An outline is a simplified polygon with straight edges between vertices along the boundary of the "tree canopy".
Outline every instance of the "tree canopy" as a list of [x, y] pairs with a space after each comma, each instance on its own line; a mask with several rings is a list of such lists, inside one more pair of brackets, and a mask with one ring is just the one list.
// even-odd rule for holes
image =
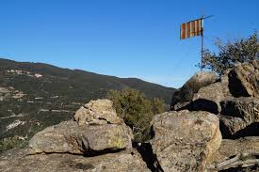
[[218, 53], [212, 53], [209, 49], [205, 49], [203, 53], [202, 66], [199, 63], [199, 66], [203, 68], [210, 69], [221, 75], [228, 69], [233, 67], [235, 64], [239, 63], [250, 62], [248, 61], [259, 59], [259, 45], [258, 36], [257, 32], [254, 32], [253, 34], [248, 37], [250, 38], [244, 39], [246, 38], [239, 39], [235, 41], [228, 41], [224, 43], [219, 39], [215, 41], [215, 45], [216, 45], [218, 49]]

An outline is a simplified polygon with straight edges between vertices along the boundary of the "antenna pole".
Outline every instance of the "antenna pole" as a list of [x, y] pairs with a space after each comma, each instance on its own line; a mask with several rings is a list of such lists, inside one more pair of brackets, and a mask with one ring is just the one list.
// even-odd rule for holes
[[205, 17], [203, 15], [201, 19], [202, 21], [201, 36], [201, 57], [200, 70], [202, 71], [203, 66], [203, 62], [204, 48], [204, 25], [203, 24], [204, 20], [210, 18], [214, 16], [212, 15], [208, 16]]
[[204, 34], [203, 21], [204, 18], [202, 18], [202, 23], [201, 36], [201, 58], [200, 69], [202, 72], [203, 64], [203, 58], [204, 44]]

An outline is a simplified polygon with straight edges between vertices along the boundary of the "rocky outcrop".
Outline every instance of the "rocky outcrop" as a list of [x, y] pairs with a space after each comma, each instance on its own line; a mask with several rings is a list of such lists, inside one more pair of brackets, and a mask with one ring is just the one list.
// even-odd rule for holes
[[[197, 93], [193, 94], [194, 95], [188, 93], [188, 95], [192, 95], [192, 100], [183, 103], [180, 101], [174, 105], [174, 110], [180, 110], [187, 109], [191, 111], [205, 111], [217, 114], [221, 122], [221, 128], [224, 138], [232, 138], [237, 137], [244, 136], [254, 128], [254, 126], [259, 129], [257, 117], [259, 112], [257, 112], [258, 108], [259, 88], [258, 82], [259, 84], [259, 61], [253, 61], [250, 63], [240, 64], [229, 70], [223, 76], [214, 83], [202, 87], [198, 89]], [[213, 80], [214, 82], [212, 75], [203, 75], [208, 79], [201, 79], [206, 81]], [[196, 75], [186, 82], [182, 88], [187, 87], [187, 85], [191, 85], [190, 82]]]
[[220, 103], [225, 97], [224, 92], [223, 94], [222, 84], [218, 82], [205, 87], [203, 87], [197, 92], [199, 93], [194, 94], [192, 101], [192, 109], [195, 110], [201, 110], [206, 111], [217, 114], [221, 111], [221, 108]]
[[54, 126], [49, 127], [38, 133], [30, 140], [29, 145], [30, 149], [29, 154], [43, 153], [61, 153], [82, 154], [87, 155], [98, 154], [117, 151], [125, 149], [130, 149], [132, 144], [131, 141], [133, 137], [131, 129], [122, 122], [122, 119], [119, 118], [116, 113], [112, 106], [112, 101], [103, 99], [105, 100], [100, 100], [92, 101], [79, 109], [76, 113], [74, 117], [76, 121], [66, 121]]
[[[118, 172], [142, 171], [165, 172], [194, 172], [239, 171], [249, 171], [256, 169], [259, 162], [259, 137], [245, 137], [252, 135], [259, 135], [259, 96], [258, 73], [259, 61], [254, 61], [250, 64], [241, 64], [230, 70], [218, 80], [215, 73], [199, 73], [192, 77], [172, 98], [173, 111], [155, 115], [152, 121], [152, 139], [144, 143], [134, 143], [134, 149], [131, 142], [133, 138], [131, 129], [124, 124], [123, 120], [118, 117], [110, 100], [98, 100], [89, 102], [80, 108], [76, 113], [73, 120], [63, 122], [57, 125], [49, 127], [35, 135], [31, 140], [28, 148], [15, 152], [1, 155], [0, 164], [0, 171], [8, 172], [25, 171], [61, 171]], [[227, 139], [222, 141], [222, 136]]]
[[154, 153], [157, 157], [159, 163], [164, 172], [169, 172], [176, 171], [180, 172], [191, 171], [204, 171], [206, 166], [207, 159], [219, 148], [221, 141], [221, 135], [219, 129], [219, 122], [218, 118], [214, 115], [207, 112], [190, 112], [186, 110], [184, 111], [174, 112], [170, 112], [155, 116], [152, 122], [153, 126], [154, 133], [154, 137], [151, 141], [151, 145]]
[[38, 154], [34, 155], [26, 156], [27, 150], [12, 150], [0, 155], [0, 171], [3, 172], [84, 172], [145, 172], [150, 172], [145, 163], [141, 158], [141, 156], [136, 152], [129, 154], [125, 152], [111, 153], [106, 154], [93, 157], [87, 157], [69, 154]]
[[[185, 92], [190, 96], [192, 96], [192, 100], [185, 102], [181, 102], [180, 99], [174, 105], [174, 110], [180, 110], [187, 109], [190, 111], [196, 111], [195, 113], [199, 114], [203, 111], [212, 113], [220, 119], [220, 128], [223, 138], [228, 139], [223, 141], [220, 149], [207, 159], [207, 163], [206, 170], [211, 171], [217, 171], [224, 170], [224, 172], [229, 171], [254, 171], [258, 170], [257, 165], [259, 161], [259, 150], [257, 149], [259, 141], [258, 137], [259, 121], [259, 61], [253, 61], [249, 63], [239, 64], [234, 67], [235, 68], [229, 70], [215, 82], [203, 87], [199, 88], [196, 94], [189, 94], [191, 92]], [[190, 162], [185, 160], [184, 162], [188, 162], [187, 164], [190, 165]], [[178, 91], [177, 96], [182, 95]], [[162, 133], [167, 129], [161, 129]], [[168, 155], [162, 156], [163, 157], [168, 157]], [[185, 85], [191, 84], [187, 82]], [[174, 126], [178, 126], [175, 122]], [[179, 150], [183, 150], [180, 146]], [[162, 158], [158, 156], [158, 160]], [[172, 164], [168, 160], [168, 164]], [[246, 137], [248, 136], [255, 136], [253, 137]], [[163, 168], [163, 163], [161, 165]]]
[[251, 96], [254, 97], [259, 98], [259, 61], [258, 61], [255, 60], [250, 63], [247, 63], [241, 64], [237, 66], [229, 72], [228, 76], [229, 78], [229, 87], [230, 91], [234, 97], [247, 97]]
[[118, 117], [114, 108], [113, 109], [113, 105], [112, 101], [104, 99], [100, 100], [93, 100], [86, 104], [76, 111], [74, 118], [77, 122], [79, 126], [90, 124], [121, 124], [123, 123], [122, 119]]
[[215, 73], [213, 72], [198, 72], [193, 76], [177, 91], [173, 94], [171, 101], [171, 110], [180, 110], [184, 108], [185, 106], [189, 104], [189, 103], [192, 99], [194, 94], [198, 92], [200, 88], [209, 85], [213, 83], [217, 80], [217, 77]]
[[225, 138], [234, 138], [243, 137], [249, 135], [258, 135], [255, 131], [259, 127], [257, 123], [259, 122], [258, 117], [259, 99], [259, 84], [258, 86], [259, 80], [259, 61], [253, 61], [250, 63], [246, 63], [237, 65], [232, 69], [225, 75], [223, 77], [222, 84], [228, 77], [228, 89], [231, 96], [224, 96], [227, 97], [220, 102], [221, 106], [220, 118], [221, 122], [221, 126], [222, 132]]
[[222, 109], [220, 118], [222, 123], [222, 128], [224, 128], [224, 134], [234, 135], [244, 129], [248, 126], [254, 123], [259, 122], [259, 99], [252, 97], [241, 97], [239, 98], [233, 98], [227, 99], [221, 102]]
[[44, 171], [53, 172], [65, 172], [70, 171], [79, 172], [83, 171], [94, 172], [150, 172], [149, 168], [138, 152], [132, 148], [132, 144], [131, 141], [133, 137], [131, 129], [123, 123], [123, 120], [118, 117], [115, 111], [112, 107], [112, 102], [108, 100], [95, 100], [97, 101], [92, 101], [79, 109], [75, 115], [75, 121], [71, 120], [62, 122], [60, 124], [49, 127], [38, 133], [30, 140], [28, 148], [21, 150], [15, 150], [7, 152], [1, 155], [0, 164], [0, 171], [7, 172], [46, 172]]
[[233, 97], [229, 89], [229, 84], [233, 84], [234, 83], [229, 83], [229, 79], [227, 74], [222, 76], [221, 77], [217, 82], [204, 87], [200, 88], [198, 92], [195, 94], [194, 95], [192, 99], [192, 102], [189, 102], [190, 106], [189, 105], [189, 109], [194, 110], [201, 110], [210, 112], [215, 114], [219, 114], [221, 111], [221, 102], [230, 97]]
[[125, 125], [112, 124], [94, 125], [90, 125], [80, 126], [74, 121], [66, 121], [57, 125], [49, 127], [38, 133], [30, 140], [29, 145], [30, 149], [29, 154], [44, 153], [62, 153], [81, 154], [88, 155], [104, 153], [108, 151], [112, 152], [117, 151], [128, 148], [131, 148], [131, 139], [133, 138], [131, 130]]

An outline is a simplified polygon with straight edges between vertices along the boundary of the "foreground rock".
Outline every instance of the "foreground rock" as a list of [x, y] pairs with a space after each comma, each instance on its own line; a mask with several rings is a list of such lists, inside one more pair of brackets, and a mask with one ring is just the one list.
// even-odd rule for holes
[[49, 127], [33, 136], [29, 143], [30, 150], [29, 153], [31, 154], [42, 153], [63, 153], [80, 154], [89, 155], [102, 154], [108, 152], [114, 152], [125, 149], [131, 149], [132, 145], [131, 141], [133, 137], [131, 129], [118, 117], [115, 111], [112, 106], [112, 101], [103, 99], [105, 100], [100, 100], [92, 101], [79, 109], [75, 115], [75, 121], [66, 121], [54, 126]]
[[145, 172], [150, 172], [150, 171], [137, 152], [134, 152], [134, 154], [128, 154], [124, 152], [109, 154], [102, 155], [94, 157], [85, 157], [76, 155], [66, 154], [57, 154], [39, 155], [41, 154], [25, 156], [27, 151], [26, 149], [21, 151], [13, 150], [0, 155], [0, 171], [3, 172], [84, 172]]
[[57, 125], [49, 127], [33, 136], [29, 143], [29, 147], [22, 150], [13, 150], [0, 155], [0, 171], [3, 172], [58, 172], [68, 172], [66, 171], [80, 172], [84, 171], [89, 172], [150, 172], [150, 171], [146, 164], [142, 159], [140, 155], [137, 151], [132, 149], [132, 145], [131, 141], [133, 137], [131, 129], [125, 125], [112, 108], [112, 102], [108, 100], [98, 100], [96, 101], [92, 101], [77, 111], [75, 118], [76, 121], [64, 121]]
[[77, 111], [74, 117], [74, 118], [80, 126], [84, 125], [93, 124], [105, 124], [109, 123], [114, 124], [119, 124], [123, 123], [122, 119], [118, 117], [114, 108], [113, 109], [113, 105], [112, 101], [105, 99], [101, 99], [97, 100], [93, 100], [83, 106], [79, 109]]
[[30, 150], [29, 154], [44, 153], [61, 153], [84, 154], [84, 155], [97, 154], [109, 151], [113, 152], [131, 147], [131, 143], [132, 135], [130, 128], [125, 125], [112, 124], [96, 125], [90, 125], [80, 126], [74, 121], [66, 121], [57, 125], [49, 127], [33, 136], [29, 143]]
[[214, 115], [207, 112], [191, 112], [184, 110], [185, 111], [174, 112], [170, 112], [155, 116], [152, 123], [153, 123], [154, 137], [151, 143], [154, 154], [156, 154], [159, 163], [164, 172], [169, 172], [176, 171], [180, 172], [193, 171], [204, 171], [207, 161], [215, 151], [219, 148], [221, 141], [221, 134], [219, 130], [219, 122], [218, 118]]

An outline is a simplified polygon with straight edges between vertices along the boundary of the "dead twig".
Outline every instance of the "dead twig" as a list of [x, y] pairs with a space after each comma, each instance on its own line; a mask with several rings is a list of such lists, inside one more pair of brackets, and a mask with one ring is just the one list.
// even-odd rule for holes
[[256, 156], [259, 156], [259, 153], [257, 152], [253, 152], [255, 153], [242, 153], [238, 154], [234, 157], [223, 162], [216, 164], [210, 166], [209, 169], [212, 170], [218, 171], [221, 170], [225, 170], [230, 168], [241, 167], [250, 167], [259, 164], [259, 159], [256, 159]]

